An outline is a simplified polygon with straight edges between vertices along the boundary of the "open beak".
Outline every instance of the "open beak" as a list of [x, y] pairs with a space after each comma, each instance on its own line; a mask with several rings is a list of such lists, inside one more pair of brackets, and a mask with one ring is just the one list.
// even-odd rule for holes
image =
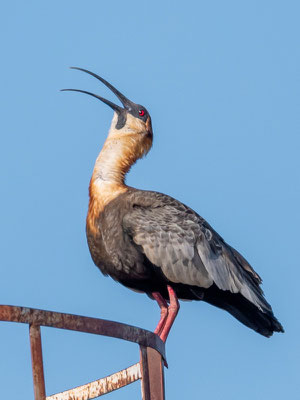
[[99, 80], [107, 86], [119, 99], [123, 105], [124, 109], [121, 107], [106, 99], [102, 97], [87, 91], [76, 89], [63, 89], [60, 91], [74, 91], [87, 94], [96, 98], [100, 100], [109, 106], [115, 111], [119, 114], [125, 109], [129, 112], [132, 108], [133, 103], [128, 99], [113, 86], [111, 84], [101, 77], [94, 73], [85, 69], [80, 68], [76, 67], [71, 67], [71, 69], [74, 69], [82, 71], [87, 73]]

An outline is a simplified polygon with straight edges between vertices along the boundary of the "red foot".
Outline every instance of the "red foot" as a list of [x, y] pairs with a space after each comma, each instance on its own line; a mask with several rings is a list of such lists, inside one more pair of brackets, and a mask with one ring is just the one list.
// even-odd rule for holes
[[157, 302], [161, 310], [161, 317], [155, 330], [154, 333], [160, 336], [160, 334], [165, 324], [168, 314], [168, 305], [166, 301], [161, 295], [160, 293], [156, 292], [155, 292], [151, 294]]
[[178, 313], [180, 306], [178, 299], [175, 292], [171, 286], [168, 286], [169, 300], [169, 307], [165, 300], [160, 294], [156, 292], [152, 293], [153, 296], [161, 309], [161, 317], [159, 322], [154, 332], [159, 335], [163, 342], [165, 342], [169, 334], [171, 328]]

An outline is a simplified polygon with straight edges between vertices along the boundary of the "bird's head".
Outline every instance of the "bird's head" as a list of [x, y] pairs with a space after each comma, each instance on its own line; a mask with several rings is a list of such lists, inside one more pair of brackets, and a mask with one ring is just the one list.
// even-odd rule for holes
[[136, 144], [135, 152], [136, 158], [139, 158], [146, 154], [151, 148], [153, 136], [151, 120], [149, 113], [145, 107], [131, 101], [127, 98], [106, 80], [94, 73], [85, 69], [74, 67], [70, 67], [73, 69], [79, 70], [87, 73], [99, 80], [111, 90], [118, 98], [124, 107], [119, 106], [108, 100], [100, 96], [84, 90], [74, 89], [62, 89], [62, 91], [74, 91], [84, 93], [94, 97], [106, 104], [114, 110], [114, 115], [108, 137], [108, 140], [120, 140], [129, 141]]

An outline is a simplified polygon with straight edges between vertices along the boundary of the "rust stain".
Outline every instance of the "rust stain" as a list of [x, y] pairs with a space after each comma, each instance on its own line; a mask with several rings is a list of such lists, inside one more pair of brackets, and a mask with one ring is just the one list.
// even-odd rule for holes
[[140, 362], [131, 366], [112, 375], [103, 378], [78, 387], [50, 396], [46, 397], [46, 400], [86, 400], [93, 399], [118, 389], [134, 382], [141, 379]]
[[40, 326], [30, 325], [29, 329], [31, 350], [32, 366], [33, 379], [34, 387], [34, 394], [35, 400], [44, 400], [46, 395], [45, 394], [44, 369], [43, 368], [42, 348], [41, 339]]
[[154, 333], [137, 327], [113, 321], [56, 312], [36, 309], [23, 307], [4, 305], [0, 305], [0, 321], [6, 321], [24, 323], [37, 326], [45, 326], [82, 332], [113, 337], [137, 343], [144, 346], [156, 349], [162, 356], [165, 361], [165, 345], [161, 339]]
[[[136, 327], [112, 321], [56, 312], [23, 307], [4, 305], [0, 305], [0, 320], [5, 321], [30, 324], [30, 334], [35, 400], [87, 400], [95, 398], [120, 388], [141, 379], [143, 399], [148, 400], [152, 399], [160, 400], [164, 400], [164, 383], [162, 357], [165, 362], [165, 344], [157, 335], [152, 332]], [[45, 397], [45, 389], [43, 367], [40, 326], [44, 326], [114, 337], [140, 344], [142, 365], [138, 363], [134, 365], [107, 377], [98, 380], [64, 392]], [[157, 374], [161, 377], [157, 380]]]

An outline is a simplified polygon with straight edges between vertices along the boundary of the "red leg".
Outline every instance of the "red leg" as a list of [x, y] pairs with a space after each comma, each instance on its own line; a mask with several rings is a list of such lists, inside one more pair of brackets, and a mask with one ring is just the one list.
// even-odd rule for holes
[[168, 335], [176, 317], [178, 313], [180, 306], [178, 299], [175, 292], [171, 286], [167, 286], [169, 294], [170, 304], [168, 308], [168, 313], [162, 330], [160, 334], [159, 335], [163, 342], [166, 342]]
[[152, 295], [153, 297], [157, 302], [161, 310], [161, 317], [155, 330], [154, 333], [160, 336], [162, 330], [165, 324], [168, 314], [168, 305], [166, 301], [161, 295], [159, 292], [153, 292]]

